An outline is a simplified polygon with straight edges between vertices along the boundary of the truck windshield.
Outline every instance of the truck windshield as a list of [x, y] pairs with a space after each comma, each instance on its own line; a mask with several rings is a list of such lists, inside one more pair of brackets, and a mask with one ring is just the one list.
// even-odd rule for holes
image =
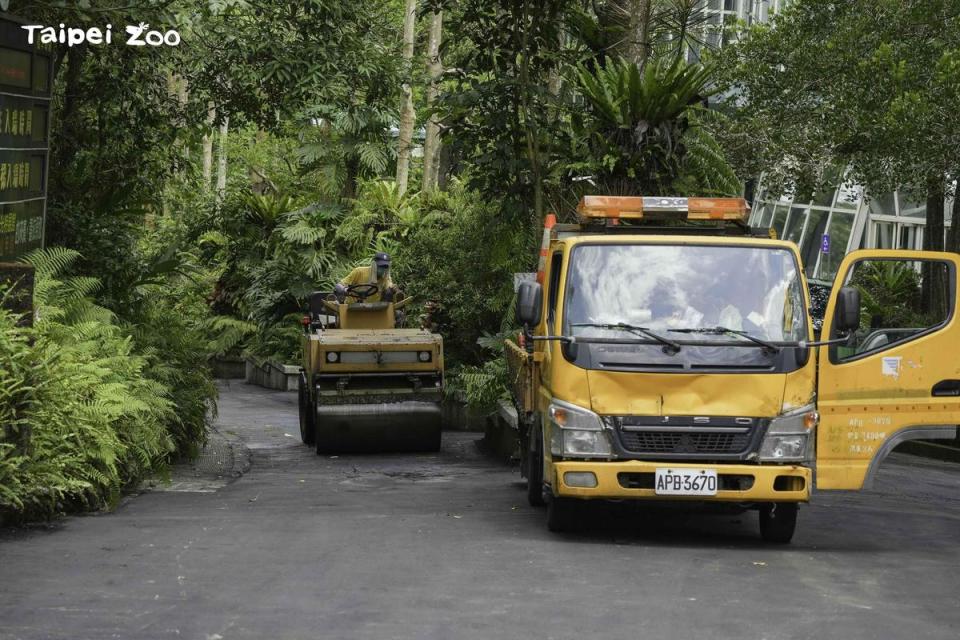
[[[793, 254], [786, 249], [735, 245], [618, 245], [578, 245], [571, 257], [565, 297], [564, 334], [577, 336], [630, 338], [637, 336], [616, 325], [641, 327], [681, 343], [691, 340], [731, 343], [731, 333], [736, 332], [765, 341], [797, 341], [807, 339], [807, 327], [798, 266]], [[758, 344], [747, 339], [741, 341], [744, 347], [756, 351]]]

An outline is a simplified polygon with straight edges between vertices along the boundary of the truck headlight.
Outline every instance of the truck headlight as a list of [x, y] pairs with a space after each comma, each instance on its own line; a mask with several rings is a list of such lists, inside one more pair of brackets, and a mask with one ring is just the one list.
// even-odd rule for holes
[[430, 362], [431, 358], [431, 353], [428, 351], [420, 351], [418, 354], [418, 360], [423, 363]]
[[326, 352], [326, 359], [328, 363], [335, 363], [339, 361], [339, 352]]
[[819, 421], [819, 416], [815, 410], [815, 406], [811, 404], [774, 418], [770, 424], [760, 448], [759, 459], [763, 462], [802, 462], [809, 459], [809, 453], [816, 427]]
[[598, 415], [591, 411], [563, 401], [553, 401], [548, 410], [548, 416], [551, 423], [551, 436], [550, 440], [551, 452], [554, 456], [569, 457], [610, 457], [612, 453], [610, 440]]

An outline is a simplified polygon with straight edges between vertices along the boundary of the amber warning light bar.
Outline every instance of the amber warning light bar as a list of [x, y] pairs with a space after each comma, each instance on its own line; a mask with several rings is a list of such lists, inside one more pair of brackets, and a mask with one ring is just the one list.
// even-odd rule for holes
[[576, 210], [583, 221], [602, 219], [642, 219], [645, 215], [656, 214], [660, 218], [664, 214], [690, 220], [725, 220], [746, 221], [748, 210], [746, 201], [742, 198], [707, 198], [628, 196], [584, 196]]

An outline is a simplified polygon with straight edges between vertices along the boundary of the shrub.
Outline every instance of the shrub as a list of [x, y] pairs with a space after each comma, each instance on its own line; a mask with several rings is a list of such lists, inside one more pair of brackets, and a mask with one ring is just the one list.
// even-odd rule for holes
[[65, 277], [60, 274], [75, 263], [80, 254], [63, 248], [32, 253], [27, 259], [37, 268], [35, 298], [39, 319], [33, 329], [17, 328], [10, 312], [0, 311], [0, 484], [0, 515], [20, 520], [47, 517], [66, 510], [97, 508], [113, 503], [123, 488], [146, 474], [163, 469], [174, 452], [190, 453], [203, 438], [215, 391], [204, 361], [205, 353], [200, 335], [171, 300], [145, 298], [135, 311], [136, 321], [121, 322], [112, 312], [92, 301], [100, 281], [87, 277]]
[[132, 340], [116, 326], [93, 320], [73, 326], [73, 337], [67, 342], [56, 320], [42, 320], [35, 330], [15, 329], [13, 316], [4, 312], [0, 314], [0, 352], [4, 364], [0, 369], [0, 414], [8, 428], [0, 449], [0, 512], [22, 518], [46, 517], [65, 509], [94, 508], [113, 502], [124, 485], [162, 466], [175, 446], [164, 426], [174, 418], [173, 406], [163, 385], [142, 375], [148, 365], [146, 359], [132, 353]]
[[217, 391], [208, 362], [209, 343], [196, 326], [188, 322], [182, 312], [167, 300], [148, 301], [140, 311], [136, 323], [127, 326], [137, 350], [146, 364], [141, 373], [145, 378], [161, 385], [167, 390], [166, 395], [174, 410], [165, 422], [165, 427], [172, 440], [177, 454], [192, 457], [206, 440], [207, 428], [210, 418], [216, 414]]
[[455, 183], [450, 192], [424, 198], [422, 221], [411, 229], [397, 251], [394, 280], [400, 284], [421, 303], [432, 299], [442, 307], [438, 317], [440, 332], [444, 335], [446, 353], [452, 364], [479, 364], [487, 355], [477, 341], [485, 333], [494, 333], [500, 330], [505, 311], [513, 301], [513, 273], [535, 269], [533, 235], [529, 229], [510, 228], [498, 215], [498, 204]]

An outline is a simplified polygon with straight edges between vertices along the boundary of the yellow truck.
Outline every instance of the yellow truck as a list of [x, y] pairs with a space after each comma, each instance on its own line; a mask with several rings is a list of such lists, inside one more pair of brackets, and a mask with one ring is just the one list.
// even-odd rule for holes
[[840, 265], [827, 307], [819, 341], [814, 339], [806, 277], [797, 246], [746, 226], [747, 206], [743, 199], [587, 196], [579, 203], [577, 224], [546, 225], [537, 280], [519, 284], [515, 317], [524, 330], [505, 346], [519, 420], [521, 463], [531, 505], [547, 505], [547, 527], [558, 532], [580, 523], [577, 511], [583, 500], [658, 500], [725, 503], [758, 510], [762, 538], [784, 544], [794, 535], [799, 504], [809, 501], [813, 488], [857, 490], [869, 485], [885, 455], [906, 439], [956, 438], [960, 421], [960, 322], [956, 317], [960, 255], [935, 252], [860, 250], [847, 255]]

